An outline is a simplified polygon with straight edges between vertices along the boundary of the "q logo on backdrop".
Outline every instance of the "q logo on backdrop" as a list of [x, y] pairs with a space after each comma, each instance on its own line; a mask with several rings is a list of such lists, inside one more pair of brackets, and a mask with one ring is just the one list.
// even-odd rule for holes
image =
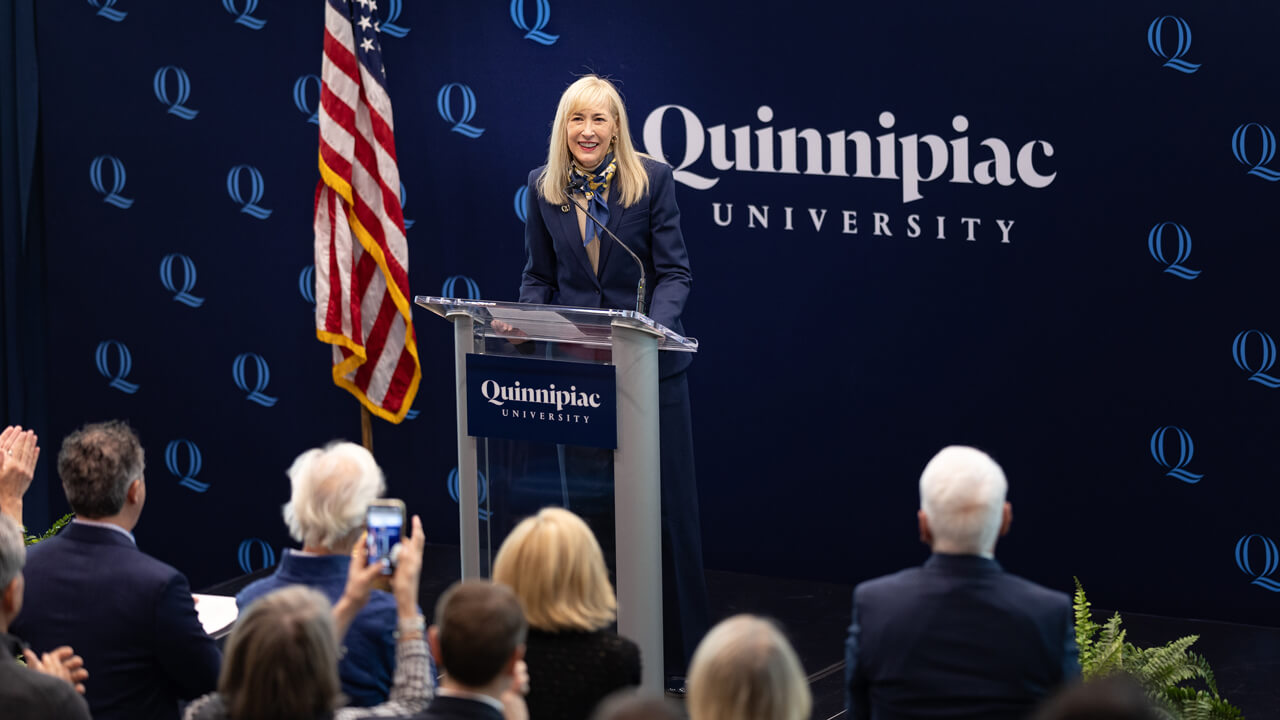
[[[1280, 553], [1275, 542], [1270, 538], [1261, 535], [1251, 534], [1240, 538], [1235, 547], [1235, 560], [1239, 569], [1252, 578], [1251, 583], [1273, 592], [1280, 592], [1280, 583], [1271, 577], [1280, 566]], [[1260, 540], [1263, 548], [1263, 558], [1260, 572], [1255, 572], [1251, 560], [1249, 550], [1254, 539]]]
[[[1267, 126], [1252, 122], [1238, 126], [1232, 136], [1232, 151], [1238, 162], [1250, 168], [1247, 173], [1271, 182], [1280, 181], [1280, 172], [1264, 166], [1270, 163], [1276, 153], [1276, 138], [1274, 132]], [[1261, 142], [1261, 146], [1257, 162], [1251, 161], [1248, 147], [1249, 131], [1257, 127]]]
[[[232, 200], [241, 207], [241, 212], [260, 220], [265, 219], [271, 215], [272, 210], [264, 209], [256, 204], [261, 201], [264, 194], [264, 183], [261, 173], [254, 167], [247, 165], [237, 165], [230, 170], [227, 177], [227, 191]], [[241, 192], [241, 174], [247, 170], [250, 177], [250, 192], [247, 201]]]
[[[91, 162], [90, 171], [91, 184], [95, 191], [104, 196], [103, 201], [121, 209], [128, 209], [135, 203], [133, 199], [124, 198], [120, 194], [124, 189], [126, 181], [126, 173], [123, 163], [115, 157], [110, 155], [99, 155]], [[107, 190], [103, 180], [103, 169], [104, 163], [110, 163], [112, 170], [112, 178], [111, 191]]]
[[116, 22], [120, 22], [127, 16], [127, 12], [116, 10], [113, 8], [118, 0], [89, 0], [89, 4], [99, 10], [96, 14], [109, 20]]
[[455, 275], [447, 278], [444, 282], [441, 291], [441, 297], [452, 298], [462, 297], [455, 294], [458, 283], [462, 283], [466, 291], [466, 297], [463, 299], [477, 300], [481, 299], [480, 290], [477, 282], [473, 279], [469, 277], [461, 275]]
[[[1204, 476], [1200, 474], [1191, 473], [1185, 469], [1192, 459], [1194, 454], [1194, 445], [1191, 437], [1185, 429], [1174, 426], [1165, 426], [1156, 430], [1151, 437], [1150, 445], [1151, 453], [1156, 462], [1168, 470], [1166, 475], [1190, 484], [1198, 483]], [[1171, 463], [1168, 459], [1165, 442], [1166, 437], [1170, 432], [1174, 433], [1179, 441], [1179, 448], [1177, 461]]]
[[526, 31], [525, 38], [546, 46], [554, 44], [558, 39], [559, 35], [550, 35], [543, 32], [550, 20], [551, 9], [549, 0], [536, 0], [536, 17], [532, 26], [526, 22], [525, 5], [524, 0], [512, 0], [510, 7], [510, 13], [512, 20], [519, 29]]
[[[406, 192], [404, 183], [400, 182], [400, 199], [402, 214], [406, 204]], [[414, 225], [415, 221], [410, 219], [405, 218], [403, 221], [404, 223], [404, 228], [406, 231]]]
[[[1150, 254], [1156, 261], [1165, 266], [1164, 272], [1186, 280], [1192, 280], [1199, 276], [1201, 271], [1188, 269], [1182, 265], [1190, 257], [1192, 244], [1190, 234], [1183, 225], [1170, 222], [1163, 222], [1153, 226], [1148, 236], [1148, 246]], [[1173, 228], [1177, 242], [1176, 251], [1171, 261], [1165, 256], [1163, 242], [1165, 228]]]
[[[198, 112], [182, 105], [189, 99], [191, 89], [189, 77], [184, 70], [175, 66], [169, 65], [158, 69], [153, 78], [153, 90], [158, 100], [168, 107], [168, 112], [185, 120], [191, 120], [197, 116]], [[168, 91], [167, 78], [171, 71], [176, 77], [176, 92], [171, 101]]]
[[[312, 74], [300, 76], [295, 82], [293, 88], [293, 99], [297, 109], [308, 116], [308, 123], [318, 124], [318, 110], [321, 91], [321, 82], [319, 76]], [[308, 102], [306, 90], [314, 84], [315, 89], [314, 94], [316, 99], [314, 103]]]
[[303, 268], [299, 275], [298, 283], [300, 292], [304, 300], [309, 304], [314, 306], [316, 302], [315, 297], [315, 267], [314, 264]]
[[528, 189], [527, 185], [521, 185], [516, 191], [514, 198], [514, 208], [517, 216], [522, 223], [527, 222], [527, 209]]
[[[437, 94], [437, 108], [440, 115], [443, 119], [452, 125], [451, 130], [472, 139], [477, 138], [484, 132], [484, 128], [477, 128], [468, 124], [475, 114], [477, 106], [475, 93], [469, 86], [455, 82], [444, 85]], [[460, 90], [461, 102], [461, 112], [455, 116], [452, 98], [454, 89]]]
[[[1277, 351], [1275, 341], [1268, 333], [1252, 329], [1238, 333], [1233, 342], [1233, 358], [1238, 367], [1250, 373], [1248, 380], [1257, 382], [1271, 389], [1275, 389], [1280, 386], [1280, 379], [1265, 374], [1275, 365]], [[1249, 338], [1256, 334], [1260, 339], [1262, 353], [1258, 367], [1254, 368], [1248, 358], [1248, 350]]]
[[[456, 467], [450, 471], [447, 480], [447, 490], [450, 497], [455, 503], [460, 503], [460, 485], [458, 468]], [[487, 480], [482, 472], [477, 471], [478, 485], [478, 505], [482, 505], [486, 502], [488, 493]], [[480, 520], [487, 521], [491, 518], [491, 512], [480, 506], [478, 513]]]
[[[233, 379], [237, 387], [243, 392], [247, 393], [247, 399], [264, 407], [273, 407], [279, 399], [263, 394], [270, 380], [269, 368], [265, 360], [259, 355], [255, 353], [244, 353], [237, 356], [233, 362]], [[246, 365], [251, 360], [255, 363], [256, 381], [251, 389], [249, 384], [246, 380]]]
[[[410, 29], [396, 24], [402, 11], [402, 0], [388, 0], [387, 9], [387, 16], [379, 23], [374, 27], [376, 31], [398, 38], [404, 38], [410, 31]], [[372, 9], [376, 11], [377, 5], [373, 4]]]
[[[1148, 44], [1152, 52], [1166, 61], [1163, 66], [1187, 74], [1196, 72], [1201, 64], [1190, 63], [1182, 59], [1190, 49], [1192, 37], [1190, 26], [1183, 18], [1172, 16], [1162, 16], [1152, 21], [1148, 28], [1147, 34]], [[1176, 28], [1176, 44], [1172, 53], [1166, 52], [1163, 40], [1163, 31], [1166, 21], [1172, 21]]]
[[[175, 293], [173, 300], [194, 308], [200, 307], [205, 302], [203, 298], [196, 297], [190, 294], [196, 283], [197, 274], [194, 262], [184, 254], [168, 254], [162, 260], [160, 266], [160, 276], [163, 286], [169, 291]], [[181, 284], [175, 283], [173, 270], [175, 261], [180, 263], [183, 269]]]
[[[197, 446], [192, 442], [186, 439], [178, 439], [170, 442], [166, 447], [164, 455], [166, 467], [170, 473], [179, 479], [179, 485], [198, 493], [204, 493], [209, 489], [210, 485], [195, 479], [202, 467], [202, 456]], [[186, 451], [187, 461], [184, 469], [180, 469], [179, 452], [183, 447]]]
[[[241, 570], [245, 573], [249, 573], [273, 567], [276, 563], [276, 554], [272, 547], [263, 540], [256, 538], [250, 538], [241, 542], [238, 549], [238, 559]], [[261, 563], [258, 567], [254, 567], [253, 556], [255, 548], [260, 550]]]
[[260, 30], [266, 23], [266, 21], [258, 18], [251, 17], [251, 14], [256, 10], [259, 0], [244, 0], [245, 7], [242, 13], [236, 8], [237, 0], [222, 0], [222, 4], [228, 13], [237, 16], [234, 22], [240, 24], [253, 30]]
[[[109, 386], [127, 394], [135, 394], [139, 386], [124, 379], [130, 374], [132, 367], [132, 356], [126, 345], [115, 340], [107, 340], [99, 343], [95, 353], [96, 366], [100, 374], [109, 380]], [[112, 350], [115, 350], [116, 371], [111, 371]]]

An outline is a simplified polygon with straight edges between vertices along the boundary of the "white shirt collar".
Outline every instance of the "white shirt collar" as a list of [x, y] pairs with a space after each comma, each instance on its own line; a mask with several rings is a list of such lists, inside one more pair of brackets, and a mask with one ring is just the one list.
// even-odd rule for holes
[[451, 697], [473, 700], [484, 703], [496, 709], [501, 713], [504, 709], [502, 704], [498, 699], [486, 694], [447, 688], [445, 687], [437, 687], [436, 694], [440, 696]]
[[111, 523], [88, 520], [80, 518], [76, 518], [71, 522], [78, 524], [94, 527], [109, 529], [122, 534], [128, 538], [136, 546], [136, 539], [130, 531], [126, 530], [118, 525]]

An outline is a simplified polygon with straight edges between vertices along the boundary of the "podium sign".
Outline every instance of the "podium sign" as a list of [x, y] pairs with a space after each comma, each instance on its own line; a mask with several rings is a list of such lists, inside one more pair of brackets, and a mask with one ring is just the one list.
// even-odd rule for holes
[[[699, 344], [635, 311], [515, 303], [420, 296], [414, 302], [453, 323], [457, 422], [460, 561], [462, 578], [481, 577], [483, 568], [492, 566], [492, 544], [505, 534], [499, 506], [519, 507], [519, 499], [545, 499], [540, 493], [550, 470], [564, 505], [582, 508], [583, 490], [592, 491], [597, 469], [612, 466], [612, 531], [599, 532], [605, 545], [614, 540], [619, 633], [639, 643], [642, 657], [653, 659], [641, 680], [645, 693], [662, 694], [661, 661], [663, 650], [658, 361], [659, 352], [696, 352]], [[536, 437], [534, 433], [607, 429], [599, 439]], [[554, 467], [541, 463], [534, 448], [549, 449]], [[484, 476], [496, 489], [489, 493], [482, 483]], [[536, 360], [529, 356], [541, 353], [550, 359]]]
[[466, 355], [468, 414], [467, 434], [474, 437], [491, 437], [610, 449], [617, 448], [616, 370], [615, 366], [470, 353]]

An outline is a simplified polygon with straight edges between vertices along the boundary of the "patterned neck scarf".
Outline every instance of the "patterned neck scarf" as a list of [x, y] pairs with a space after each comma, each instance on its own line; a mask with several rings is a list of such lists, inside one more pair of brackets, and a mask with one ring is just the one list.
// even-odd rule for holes
[[[575, 163], [571, 165], [569, 173], [569, 188], [571, 192], [584, 194], [588, 201], [587, 208], [589, 214], [599, 222], [601, 226], [607, 226], [610, 214], [608, 204], [604, 196], [617, 169], [617, 164], [613, 153], [609, 153], [595, 170], [589, 175]], [[601, 234], [598, 226], [589, 221], [587, 231], [583, 233], [584, 237], [583, 244], [588, 245], [592, 239]]]

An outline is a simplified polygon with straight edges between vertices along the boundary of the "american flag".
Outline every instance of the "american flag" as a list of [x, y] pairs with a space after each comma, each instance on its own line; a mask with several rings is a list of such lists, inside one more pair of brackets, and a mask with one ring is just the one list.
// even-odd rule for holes
[[375, 0], [326, 0], [324, 48], [321, 79], [319, 166], [321, 178], [317, 186], [314, 217], [316, 269], [316, 323], [318, 339], [333, 346], [333, 382], [353, 393], [373, 414], [398, 424], [410, 409], [421, 377], [408, 294], [408, 253], [399, 195], [400, 183], [394, 144], [392, 110], [385, 87]]

